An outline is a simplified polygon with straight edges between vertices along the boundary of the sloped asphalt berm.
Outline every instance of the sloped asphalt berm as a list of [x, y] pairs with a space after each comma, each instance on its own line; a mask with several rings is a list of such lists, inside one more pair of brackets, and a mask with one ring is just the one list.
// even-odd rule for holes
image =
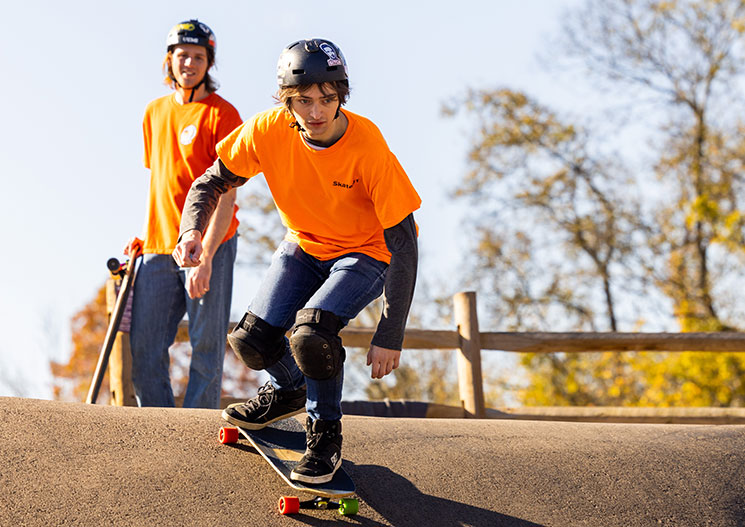
[[280, 526], [284, 525], [507, 526], [654, 526], [745, 525], [745, 426], [612, 424], [523, 421], [378, 418], [344, 417], [344, 465], [355, 480], [361, 502], [358, 516], [344, 518], [334, 511], [313, 511], [286, 518], [275, 512], [278, 497], [291, 491], [250, 447], [219, 445], [217, 437], [222, 421], [218, 410], [146, 409], [112, 407], [0, 397], [0, 526], [115, 525]]

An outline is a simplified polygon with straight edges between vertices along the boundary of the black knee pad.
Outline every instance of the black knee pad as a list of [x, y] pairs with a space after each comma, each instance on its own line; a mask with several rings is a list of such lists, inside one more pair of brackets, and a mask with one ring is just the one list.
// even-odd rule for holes
[[281, 358], [285, 350], [284, 334], [285, 330], [280, 327], [275, 327], [248, 311], [241, 320], [227, 337], [230, 346], [241, 361], [250, 368], [256, 370], [262, 370], [277, 363]]
[[325, 380], [330, 379], [338, 375], [342, 369], [346, 354], [341, 339], [338, 334], [343, 325], [339, 317], [328, 311], [317, 309], [301, 309], [296, 316], [296, 321], [290, 340], [290, 345], [293, 356], [299, 368], [306, 377], [316, 380]]

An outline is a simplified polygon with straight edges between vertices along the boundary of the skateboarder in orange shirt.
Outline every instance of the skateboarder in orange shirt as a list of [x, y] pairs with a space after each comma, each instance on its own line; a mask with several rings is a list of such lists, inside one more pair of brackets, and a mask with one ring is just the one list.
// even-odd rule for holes
[[[282, 51], [277, 67], [278, 107], [259, 113], [239, 127], [218, 145], [218, 161], [192, 185], [184, 208], [180, 240], [173, 254], [180, 266], [196, 265], [200, 262], [202, 233], [220, 196], [263, 172], [287, 232], [247, 312], [228, 338], [233, 349], [249, 368], [269, 371], [270, 380], [252, 400], [225, 408], [223, 418], [232, 423], [252, 430], [307, 410], [307, 447], [304, 456], [291, 475], [291, 479], [310, 484], [329, 482], [342, 462], [341, 405], [345, 352], [338, 332], [376, 297], [384, 295], [384, 309], [366, 359], [373, 378], [382, 378], [399, 365], [405, 325], [414, 291], [418, 258], [416, 225], [412, 214], [422, 201], [376, 126], [370, 120], [341, 108], [349, 96], [347, 65], [340, 48], [326, 39], [295, 41]], [[289, 340], [284, 335], [292, 327]]]

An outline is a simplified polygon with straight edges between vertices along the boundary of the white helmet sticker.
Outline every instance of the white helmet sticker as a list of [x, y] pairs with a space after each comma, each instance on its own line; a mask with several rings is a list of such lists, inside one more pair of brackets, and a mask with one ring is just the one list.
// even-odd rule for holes
[[322, 42], [319, 47], [328, 57], [327, 64], [330, 66], [342, 66], [342, 60], [341, 60], [332, 46], [326, 42]]

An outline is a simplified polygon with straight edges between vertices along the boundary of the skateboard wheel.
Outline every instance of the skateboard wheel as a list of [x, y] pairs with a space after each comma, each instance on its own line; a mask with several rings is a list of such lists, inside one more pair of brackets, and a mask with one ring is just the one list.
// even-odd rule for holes
[[220, 443], [225, 444], [229, 444], [236, 443], [239, 438], [239, 433], [238, 428], [232, 427], [221, 427], [219, 434], [219, 439]]
[[120, 270], [121, 265], [117, 258], [110, 258], [107, 262], [107, 267], [111, 273], [116, 272]]
[[292, 514], [298, 513], [300, 509], [300, 503], [299, 498], [290, 496], [284, 496], [279, 499], [278, 507], [279, 513], [283, 515]]
[[342, 498], [339, 503], [339, 513], [342, 515], [354, 515], [358, 513], [359, 503], [357, 499], [351, 498]]

